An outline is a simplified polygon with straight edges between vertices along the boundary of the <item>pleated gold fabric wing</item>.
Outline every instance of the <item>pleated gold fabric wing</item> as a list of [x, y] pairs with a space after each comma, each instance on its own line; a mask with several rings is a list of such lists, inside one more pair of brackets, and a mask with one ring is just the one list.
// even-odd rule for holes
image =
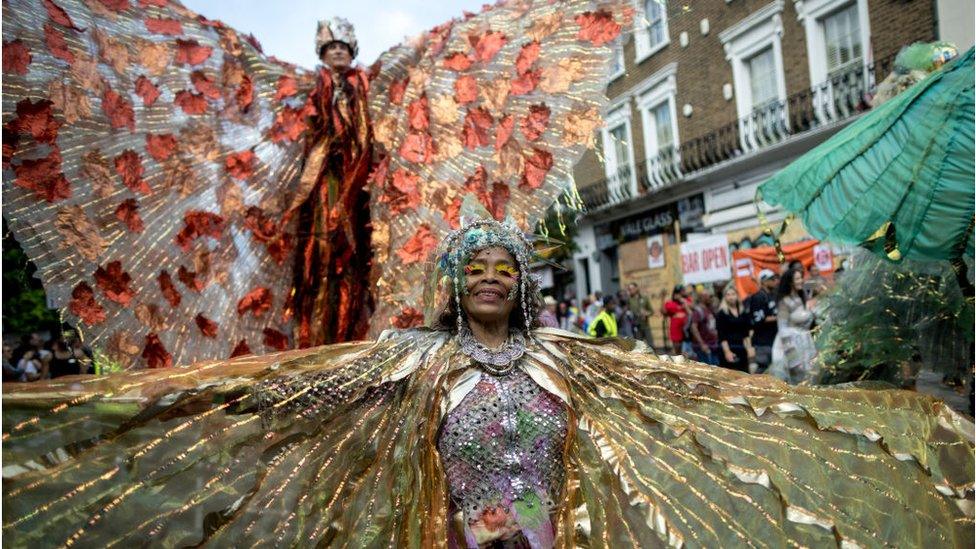
[[438, 334], [417, 334], [384, 342], [340, 345], [203, 364], [188, 368], [143, 371], [93, 379], [78, 378], [23, 387], [4, 394], [4, 506], [3, 525], [4, 547], [70, 545], [104, 547], [150, 544], [167, 547], [207, 544], [214, 546], [366, 546], [385, 545], [425, 547], [445, 541], [446, 496], [437, 455], [422, 451], [439, 426], [427, 416], [439, 414], [437, 385], [427, 376], [402, 376], [420, 367], [436, 372], [450, 352], [432, 360], [446, 338]]
[[565, 204], [575, 205], [572, 168], [600, 125], [610, 53], [609, 43], [630, 25], [629, 1], [597, 2], [586, 0], [509, 0], [442, 25], [382, 55], [373, 70], [377, 73], [370, 88], [370, 109], [376, 142], [385, 155], [373, 175], [371, 214], [374, 221], [372, 237], [376, 308], [371, 327], [372, 335], [394, 326], [402, 328], [422, 324], [424, 269], [436, 245], [448, 231], [459, 226], [463, 195], [474, 195], [492, 216], [500, 220], [510, 215], [525, 230], [531, 232], [546, 210], [562, 197]]
[[3, 3], [3, 216], [30, 259], [35, 262], [49, 298], [99, 348], [121, 365], [163, 366], [287, 348], [288, 319], [283, 317], [292, 262], [290, 227], [283, 220], [302, 161], [307, 92], [315, 84], [311, 76], [263, 55], [256, 44], [220, 23], [206, 19], [169, 0], [12, 0]]
[[[446, 547], [448, 511], [445, 477], [436, 448], [444, 398], [470, 362], [445, 333], [409, 330], [383, 340], [97, 378], [68, 378], [4, 389], [3, 452], [4, 546], [71, 545], [108, 547], [148, 542], [163, 546], [345, 546]], [[935, 400], [908, 392], [796, 388], [763, 376], [749, 376], [696, 364], [675, 364], [647, 354], [579, 340], [563, 332], [540, 329], [530, 343], [525, 363], [546, 388], [568, 398], [571, 424], [564, 459], [567, 471], [557, 524], [557, 545], [598, 547], [909, 546], [967, 547], [973, 544], [973, 425]]]
[[973, 543], [973, 424], [931, 397], [896, 390], [825, 389], [790, 387], [767, 376], [750, 376], [694, 363], [674, 364], [643, 353], [624, 351], [613, 345], [599, 346], [543, 334], [553, 352], [562, 354], [579, 422], [568, 460], [572, 464], [564, 510], [577, 510], [564, 518], [562, 533], [575, 531], [592, 547], [683, 545], [689, 547], [881, 546], [924, 547], [971, 547]]

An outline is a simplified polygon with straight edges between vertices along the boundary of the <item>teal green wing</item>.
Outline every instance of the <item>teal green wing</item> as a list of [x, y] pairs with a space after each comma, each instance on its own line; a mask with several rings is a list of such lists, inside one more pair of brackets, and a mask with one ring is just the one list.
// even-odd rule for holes
[[870, 112], [775, 175], [759, 188], [759, 198], [797, 214], [811, 234], [823, 240], [864, 245], [890, 259], [952, 260], [962, 256], [973, 257], [974, 182], [974, 54], [972, 50]]

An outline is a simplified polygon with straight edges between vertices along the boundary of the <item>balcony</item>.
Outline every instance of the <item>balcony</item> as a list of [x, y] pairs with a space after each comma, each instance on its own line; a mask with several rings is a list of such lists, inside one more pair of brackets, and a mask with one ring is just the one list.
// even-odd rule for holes
[[754, 154], [794, 136], [840, 124], [868, 110], [877, 83], [883, 80], [893, 68], [894, 56], [865, 65], [860, 64], [838, 72], [825, 82], [792, 95], [784, 101], [774, 101], [756, 109], [749, 115], [703, 135], [662, 150], [656, 155], [631, 166], [626, 166], [610, 177], [579, 188], [580, 196], [590, 213], [615, 206], [675, 185], [702, 171], [742, 157]]

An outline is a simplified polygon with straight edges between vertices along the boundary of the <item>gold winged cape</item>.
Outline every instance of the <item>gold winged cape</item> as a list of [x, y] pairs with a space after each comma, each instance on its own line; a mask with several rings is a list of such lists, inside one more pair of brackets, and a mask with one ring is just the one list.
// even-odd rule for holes
[[[164, 546], [447, 546], [447, 485], [435, 445], [446, 395], [470, 363], [450, 334], [426, 329], [386, 333], [380, 340], [95, 378], [77, 377], [4, 389], [3, 444], [3, 531], [5, 546], [70, 545], [109, 547], [147, 541]], [[568, 399], [571, 426], [564, 458], [567, 473], [557, 523], [557, 545], [605, 547], [674, 545], [691, 547], [802, 546], [973, 546], [973, 424], [932, 398], [904, 391], [789, 387], [771, 378], [750, 376], [693, 363], [675, 363], [612, 341], [584, 340], [562, 331], [534, 330], [521, 365], [543, 387]]]

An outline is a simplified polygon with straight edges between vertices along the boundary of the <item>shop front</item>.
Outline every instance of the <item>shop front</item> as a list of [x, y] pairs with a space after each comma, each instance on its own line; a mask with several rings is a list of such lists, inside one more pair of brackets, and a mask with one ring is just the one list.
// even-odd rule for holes
[[618, 292], [632, 282], [636, 284], [643, 295], [650, 297], [655, 315], [651, 323], [655, 341], [661, 341], [660, 307], [662, 291], [668, 290], [681, 280], [680, 243], [687, 240], [689, 234], [702, 232], [704, 228], [702, 221], [705, 210], [704, 195], [696, 194], [625, 217], [590, 226], [581, 226], [577, 240], [578, 251], [574, 256], [575, 276], [577, 295], [581, 297], [600, 291], [605, 295]]

